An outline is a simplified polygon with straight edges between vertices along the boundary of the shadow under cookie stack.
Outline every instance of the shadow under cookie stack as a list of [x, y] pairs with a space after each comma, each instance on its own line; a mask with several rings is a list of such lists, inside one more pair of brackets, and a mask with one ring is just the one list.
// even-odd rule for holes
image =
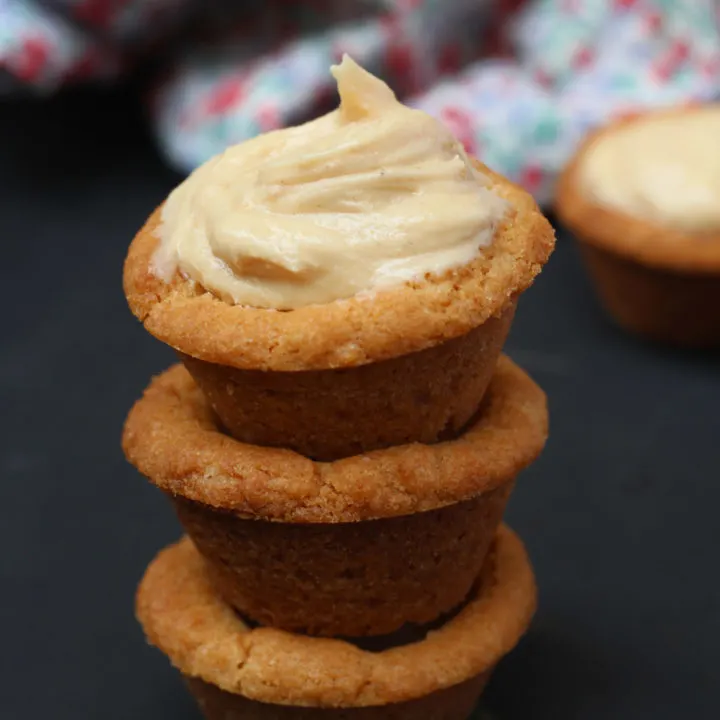
[[157, 210], [134, 240], [125, 265], [124, 285], [130, 307], [151, 334], [175, 348], [183, 362], [155, 378], [129, 414], [122, 439], [126, 457], [171, 500], [187, 535], [153, 559], [139, 587], [135, 611], [147, 637], [182, 674], [207, 720], [344, 718], [453, 720], [469, 717], [496, 663], [514, 647], [528, 626], [537, 602], [533, 573], [521, 541], [501, 520], [518, 474], [539, 456], [548, 434], [544, 392], [502, 352], [520, 294], [531, 284], [553, 248], [553, 232], [529, 195], [477, 163], [491, 187], [510, 207], [489, 248], [461, 269], [374, 294], [283, 311], [231, 304], [180, 274], [165, 280], [152, 270], [161, 216]]

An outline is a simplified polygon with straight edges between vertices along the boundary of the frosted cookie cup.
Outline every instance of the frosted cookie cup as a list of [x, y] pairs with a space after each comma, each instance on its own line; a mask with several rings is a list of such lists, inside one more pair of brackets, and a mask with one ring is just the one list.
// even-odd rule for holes
[[573, 232], [578, 241], [601, 304], [621, 327], [646, 338], [677, 345], [707, 347], [720, 346], [720, 158], [720, 105], [648, 113], [616, 122], [589, 135], [559, 179], [556, 208], [559, 219]]
[[462, 720], [469, 717], [495, 665], [515, 646], [528, 627], [536, 605], [536, 590], [532, 570], [521, 542], [509, 529], [503, 527], [465, 605], [455, 616], [406, 645], [387, 644], [382, 650], [366, 651], [350, 641], [310, 638], [270, 628], [251, 628], [216, 595], [201, 558], [187, 538], [160, 553], [147, 570], [137, 593], [136, 611], [149, 642], [159, 648], [185, 677], [207, 720], [229, 720], [253, 718], [260, 720], [415, 720], [422, 717], [437, 720]]
[[547, 411], [544, 393], [516, 366], [503, 356], [490, 385], [481, 414], [458, 439], [431, 445], [413, 444], [373, 452], [329, 463], [314, 462], [292, 451], [246, 445], [219, 431], [208, 402], [181, 365], [156, 378], [127, 418], [122, 445], [130, 462], [172, 499], [182, 524], [208, 563], [208, 572], [219, 594], [246, 617], [261, 624], [314, 635], [357, 637], [393, 633], [408, 624], [426, 624], [463, 603], [480, 571], [518, 473], [539, 456], [547, 437]]
[[400, 105], [388, 87], [347, 60], [336, 71], [342, 101], [339, 110], [305, 125], [269, 134], [232, 148], [196, 171], [148, 221], [132, 243], [125, 265], [124, 284], [129, 306], [151, 334], [175, 348], [211, 402], [228, 433], [247, 443], [289, 448], [314, 459], [329, 460], [410, 442], [433, 442], [456, 435], [477, 411], [510, 327], [519, 295], [530, 285], [553, 249], [553, 232], [528, 194], [469, 158], [445, 127], [425, 114]]

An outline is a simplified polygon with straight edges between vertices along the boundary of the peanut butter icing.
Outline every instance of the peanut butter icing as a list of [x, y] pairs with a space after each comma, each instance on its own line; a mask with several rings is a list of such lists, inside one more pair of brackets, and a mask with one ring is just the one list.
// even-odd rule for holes
[[584, 193], [597, 203], [674, 229], [692, 232], [706, 232], [720, 230], [720, 106], [716, 105], [687, 112], [649, 117], [632, 122], [600, 136], [585, 153], [580, 168], [580, 179]]
[[436, 274], [466, 264], [492, 242], [495, 229], [509, 205], [490, 190], [488, 179], [475, 169], [460, 144], [442, 124], [425, 113], [400, 104], [388, 86], [347, 57], [331, 70], [339, 86], [340, 108], [301, 126], [271, 132], [230, 148], [201, 166], [171, 193], [163, 208], [160, 241], [151, 263], [153, 273], [168, 283], [176, 270], [229, 303], [263, 308], [290, 309], [347, 298]]

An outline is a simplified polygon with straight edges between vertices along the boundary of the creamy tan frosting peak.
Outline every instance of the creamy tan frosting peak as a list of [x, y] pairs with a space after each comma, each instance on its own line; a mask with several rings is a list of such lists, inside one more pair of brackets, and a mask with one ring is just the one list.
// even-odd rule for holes
[[487, 179], [473, 168], [462, 147], [446, 127], [428, 115], [400, 104], [389, 87], [347, 57], [331, 70], [337, 81], [341, 102], [337, 110], [303, 125], [262, 135], [226, 150], [200, 167], [172, 192], [163, 208], [159, 247], [153, 258], [154, 273], [168, 281], [178, 268], [184, 275], [230, 303], [268, 308], [289, 309], [351, 297], [361, 292], [375, 291], [465, 264], [491, 243], [495, 228], [508, 205], [488, 188]]
[[653, 221], [665, 226], [691, 232], [715, 231], [720, 229], [720, 105], [690, 111], [652, 116], [635, 121], [600, 136], [584, 154], [580, 169], [580, 176], [584, 191], [597, 202], [633, 216]]

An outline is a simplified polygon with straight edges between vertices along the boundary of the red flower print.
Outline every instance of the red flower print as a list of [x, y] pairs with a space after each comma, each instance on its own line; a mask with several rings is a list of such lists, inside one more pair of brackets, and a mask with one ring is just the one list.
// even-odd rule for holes
[[527, 166], [522, 172], [520, 180], [522, 186], [530, 192], [537, 190], [544, 177], [543, 172], [538, 166]]
[[221, 82], [208, 97], [206, 103], [206, 112], [211, 115], [221, 114], [237, 104], [242, 98], [244, 94], [244, 86], [241, 80], [237, 78], [232, 78]]
[[720, 57], [712, 57], [702, 62], [701, 68], [704, 75], [709, 77], [713, 77], [719, 73], [720, 73]]
[[506, 53], [506, 44], [502, 30], [492, 25], [488, 30], [484, 41], [479, 49], [478, 57], [490, 56], [491, 57], [504, 56]]
[[438, 69], [443, 74], [454, 74], [460, 69], [462, 56], [460, 46], [456, 43], [449, 43], [442, 48], [438, 62]]
[[403, 43], [398, 43], [390, 46], [386, 51], [385, 59], [389, 72], [393, 79], [393, 84], [398, 88], [401, 93], [415, 93], [420, 89], [417, 75], [415, 71], [413, 53], [411, 46]]
[[412, 69], [412, 52], [409, 46], [404, 44], [396, 44], [389, 47], [386, 52], [386, 61], [389, 68], [394, 74], [403, 77], [407, 77]]
[[497, 12], [501, 15], [507, 16], [513, 13], [517, 10], [524, 4], [525, 0], [499, 0]]
[[594, 54], [591, 48], [586, 46], [580, 48], [575, 54], [573, 61], [573, 66], [577, 69], [587, 68], [592, 62], [594, 58]]
[[655, 67], [655, 73], [658, 78], [662, 80], [667, 80], [689, 56], [689, 44], [683, 41], [676, 41], [668, 50], [665, 54], [657, 63]]
[[456, 137], [463, 145], [469, 154], [476, 154], [477, 147], [475, 142], [474, 129], [474, 125], [471, 115], [460, 108], [450, 106], [444, 108], [440, 114], [442, 120]]
[[74, 9], [77, 18], [81, 20], [97, 27], [106, 28], [110, 25], [118, 8], [119, 3], [106, 0], [82, 0]]
[[690, 51], [690, 46], [688, 42], [682, 41], [678, 41], [674, 43], [671, 49], [672, 54], [676, 62], [681, 62], [685, 60], [689, 57]]
[[265, 132], [276, 129], [280, 126], [280, 119], [279, 114], [276, 108], [269, 105], [265, 105], [259, 109], [257, 116], [257, 120], [263, 132]]
[[660, 30], [663, 24], [663, 17], [660, 13], [656, 12], [648, 12], [645, 18], [645, 22], [647, 29], [650, 33], [654, 33]]
[[23, 42], [19, 55], [15, 60], [13, 64], [13, 70], [22, 81], [35, 81], [40, 77], [47, 64], [50, 48], [49, 44], [45, 39], [37, 37], [36, 38], [30, 37]]
[[398, 16], [394, 14], [388, 14], [381, 16], [379, 20], [381, 29], [382, 29], [386, 37], [392, 40], [399, 34], [400, 29], [400, 25]]

